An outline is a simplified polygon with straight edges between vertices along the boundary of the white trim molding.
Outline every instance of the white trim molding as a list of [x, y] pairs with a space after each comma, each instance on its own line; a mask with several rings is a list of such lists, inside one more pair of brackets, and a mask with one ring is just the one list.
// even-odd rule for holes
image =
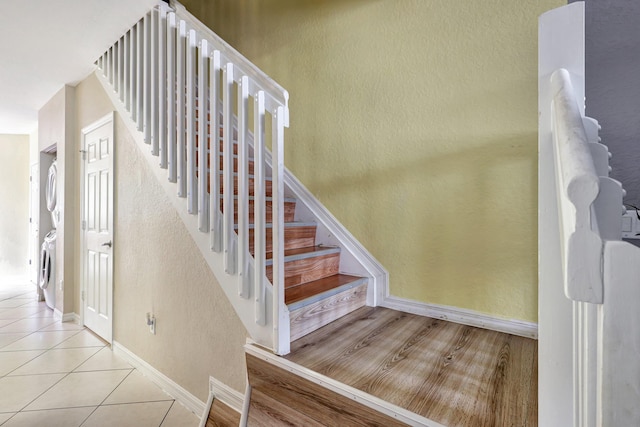
[[73, 312], [70, 312], [72, 313], [68, 313], [61, 315], [61, 321], [64, 322], [72, 322], [81, 325], [80, 318], [80, 317], [77, 313]]
[[114, 340], [112, 349], [115, 355], [119, 356], [171, 396], [193, 413], [199, 418], [205, 409], [205, 403], [200, 400], [195, 396], [135, 354], [118, 342]]
[[452, 322], [481, 328], [511, 334], [534, 339], [538, 339], [538, 327], [537, 323], [527, 322], [519, 320], [498, 318], [482, 313], [471, 310], [459, 308], [415, 301], [394, 296], [387, 296], [380, 305], [387, 308], [433, 318], [441, 319]]
[[209, 390], [213, 397], [240, 413], [242, 412], [244, 401], [244, 395], [236, 390], [216, 379], [210, 376], [209, 379]]

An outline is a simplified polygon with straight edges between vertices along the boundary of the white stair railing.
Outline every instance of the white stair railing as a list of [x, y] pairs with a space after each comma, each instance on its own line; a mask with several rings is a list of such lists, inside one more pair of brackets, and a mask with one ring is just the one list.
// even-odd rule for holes
[[[167, 169], [167, 181], [176, 183], [176, 196], [187, 199], [185, 209], [192, 215], [196, 215], [199, 232], [210, 234], [210, 251], [223, 254], [225, 274], [237, 278], [237, 298], [253, 299], [255, 325], [271, 328], [272, 348], [278, 354], [289, 353], [289, 319], [284, 297], [284, 130], [288, 125], [288, 93], [259, 69], [189, 14], [178, 2], [170, 6], [161, 3], [133, 27], [100, 57], [97, 63], [105, 78], [111, 85], [154, 155], [159, 157], [158, 167]], [[266, 278], [266, 175], [270, 170], [272, 178], [273, 287]], [[254, 219], [254, 257], [249, 253], [249, 219], [252, 208]], [[252, 152], [254, 162], [253, 209], [250, 202], [249, 156]], [[265, 121], [270, 114], [272, 121], [270, 138], [265, 133]], [[237, 166], [238, 193], [234, 195], [234, 162]], [[271, 162], [267, 164], [266, 146], [270, 140], [272, 151]], [[248, 122], [251, 113], [254, 119], [253, 126]], [[220, 208], [221, 186], [224, 190]], [[237, 156], [233, 148], [237, 142]]]
[[600, 143], [599, 126], [596, 120], [584, 116], [584, 3], [578, 2], [545, 13], [540, 19], [539, 48], [539, 376], [539, 424], [552, 427], [583, 427], [640, 425], [640, 335], [637, 330], [640, 323], [640, 249], [621, 240], [624, 191], [620, 182], [609, 177], [609, 149]]

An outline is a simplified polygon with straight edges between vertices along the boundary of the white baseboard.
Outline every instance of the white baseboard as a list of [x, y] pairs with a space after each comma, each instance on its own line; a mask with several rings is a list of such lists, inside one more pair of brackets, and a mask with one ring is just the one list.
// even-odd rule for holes
[[205, 403], [200, 400], [185, 389], [176, 383], [118, 342], [114, 341], [112, 349], [115, 354], [123, 359], [139, 371], [193, 413], [200, 419], [205, 409]]
[[537, 323], [528, 322], [517, 320], [497, 318], [489, 315], [471, 310], [414, 301], [393, 296], [386, 296], [380, 305], [384, 307], [396, 310], [429, 317], [481, 328], [536, 339], [538, 338], [538, 327]]
[[209, 377], [209, 391], [213, 394], [214, 398], [219, 400], [226, 405], [240, 413], [241, 414], [244, 402], [244, 395], [241, 393], [212, 377]]
[[68, 313], [61, 315], [61, 321], [64, 322], [72, 322], [78, 324], [80, 324], [80, 316], [73, 312], [72, 313]]

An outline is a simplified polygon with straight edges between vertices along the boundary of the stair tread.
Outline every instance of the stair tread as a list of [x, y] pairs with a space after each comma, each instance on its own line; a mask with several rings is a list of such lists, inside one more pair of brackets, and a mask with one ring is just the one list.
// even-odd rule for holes
[[[312, 222], [300, 222], [295, 221], [291, 222], [285, 222], [284, 224], [285, 228], [291, 228], [316, 227], [318, 223]], [[274, 224], [270, 223], [266, 223], [268, 224], [265, 224], [266, 228], [272, 228]], [[249, 225], [249, 229], [253, 229], [256, 225], [252, 223], [250, 224]], [[238, 224], [234, 224], [234, 229], [238, 229]]]
[[[340, 252], [340, 247], [326, 246], [312, 246], [309, 247], [290, 249], [284, 251], [285, 256], [284, 263], [318, 256], [332, 254]], [[273, 264], [272, 256], [273, 252], [268, 252], [266, 255], [266, 266], [269, 266]]]
[[[283, 199], [285, 203], [290, 203], [297, 202], [295, 198], [288, 197], [284, 197]], [[264, 200], [268, 202], [273, 201], [273, 197], [269, 196], [266, 196]], [[255, 200], [255, 196], [250, 196], [247, 198], [251, 201]], [[222, 192], [219, 197], [223, 199], [224, 194]], [[234, 195], [233, 199], [238, 199], [238, 195]]]
[[320, 300], [324, 299], [343, 291], [350, 289], [363, 283], [367, 280], [366, 278], [342, 274], [337, 274], [314, 281], [300, 284], [286, 289], [285, 294], [285, 302], [288, 306], [290, 311], [296, 310]]
[[[272, 181], [272, 177], [270, 176], [265, 176], [265, 180], [270, 181]], [[248, 176], [250, 179], [254, 179], [254, 174], [248, 174]], [[225, 171], [221, 170], [219, 172], [220, 175], [223, 175]], [[233, 174], [234, 177], [237, 177], [239, 173], [235, 172]]]

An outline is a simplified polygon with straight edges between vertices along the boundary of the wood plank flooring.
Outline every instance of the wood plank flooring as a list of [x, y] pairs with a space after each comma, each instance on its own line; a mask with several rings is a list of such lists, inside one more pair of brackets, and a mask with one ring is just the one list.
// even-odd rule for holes
[[292, 343], [292, 350], [287, 359], [449, 427], [501, 426], [537, 427], [537, 344], [535, 340], [419, 316], [379, 307], [364, 307]]
[[206, 427], [236, 427], [239, 425], [241, 416], [238, 412], [222, 402], [215, 398], [211, 406], [206, 424]]

